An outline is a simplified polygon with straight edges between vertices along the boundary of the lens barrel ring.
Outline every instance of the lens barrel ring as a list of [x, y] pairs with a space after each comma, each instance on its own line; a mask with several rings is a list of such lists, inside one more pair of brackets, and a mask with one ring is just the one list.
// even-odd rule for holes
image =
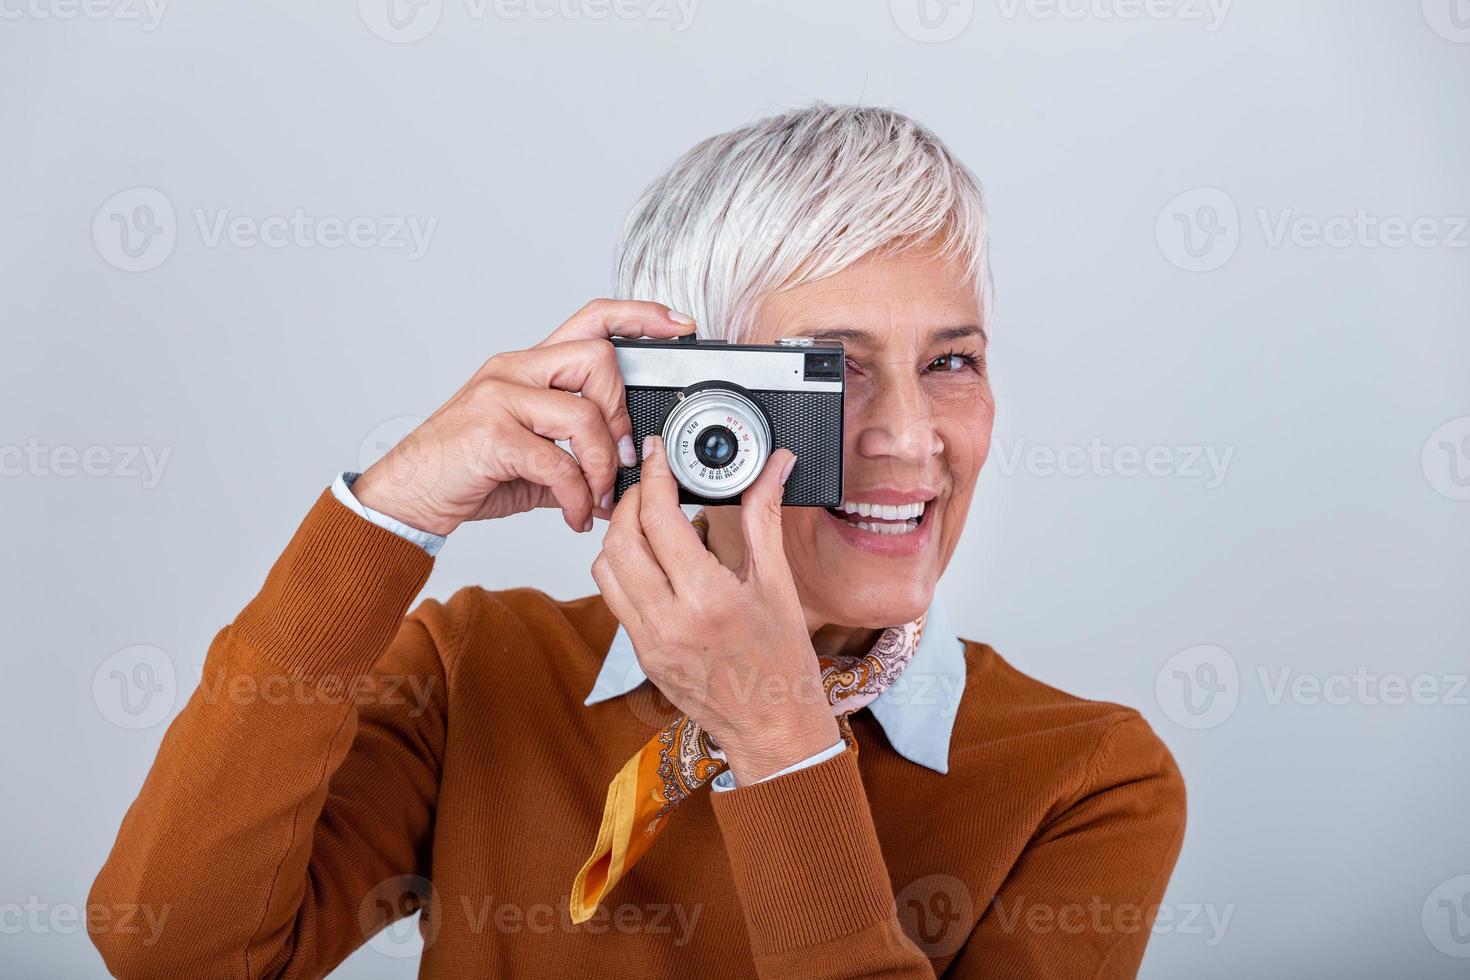
[[[711, 499], [724, 499], [740, 495], [758, 476], [773, 450], [769, 421], [755, 402], [732, 386], [711, 384], [688, 390], [670, 410], [663, 426], [665, 452], [671, 470], [682, 487], [699, 496]], [[733, 438], [736, 449], [730, 463], [724, 466], [711, 466], [700, 456], [700, 440], [711, 430], [722, 430]]]

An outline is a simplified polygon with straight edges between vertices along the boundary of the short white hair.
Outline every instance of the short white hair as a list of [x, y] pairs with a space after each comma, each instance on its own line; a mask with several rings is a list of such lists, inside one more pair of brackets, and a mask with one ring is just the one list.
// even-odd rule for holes
[[989, 328], [994, 299], [987, 251], [988, 221], [980, 183], [932, 132], [905, 115], [887, 108], [821, 104], [767, 118], [701, 142], [677, 160], [645, 190], [629, 214], [614, 260], [615, 296], [661, 302], [696, 318], [701, 336], [738, 341], [749, 330], [761, 296], [832, 275], [868, 254], [937, 243], [943, 256], [959, 260], [975, 287], [985, 328]]

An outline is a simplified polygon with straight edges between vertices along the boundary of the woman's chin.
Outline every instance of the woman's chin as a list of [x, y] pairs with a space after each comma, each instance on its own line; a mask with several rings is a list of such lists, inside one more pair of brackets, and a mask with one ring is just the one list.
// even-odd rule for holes
[[864, 584], [844, 595], [829, 597], [823, 607], [829, 611], [826, 617], [835, 625], [865, 629], [881, 629], [914, 621], [927, 610], [932, 600], [932, 593], [898, 596], [889, 591], [866, 588]]
[[[803, 605], [834, 625], [878, 629], [914, 620], [929, 608], [938, 576], [936, 538], [938, 520], [930, 522], [929, 515], [908, 533], [896, 534], [866, 529], [818, 507], [787, 512], [788, 554], [802, 593]], [[792, 543], [801, 541], [800, 554], [792, 553]]]
[[913, 621], [928, 609], [933, 599], [934, 581], [926, 574], [904, 577], [881, 573], [872, 568], [852, 567], [822, 576], [813, 589], [803, 591], [803, 605], [820, 615], [822, 620], [833, 625], [859, 628], [878, 629]]

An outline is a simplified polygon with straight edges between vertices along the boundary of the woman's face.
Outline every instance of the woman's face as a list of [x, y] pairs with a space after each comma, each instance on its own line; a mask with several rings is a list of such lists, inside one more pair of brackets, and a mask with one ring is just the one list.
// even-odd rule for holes
[[[765, 297], [758, 310], [748, 343], [771, 343], [788, 336], [840, 341], [847, 351], [844, 500], [842, 508], [785, 508], [783, 515], [785, 549], [811, 629], [827, 625], [879, 628], [914, 619], [928, 607], [937, 581], [953, 553], [964, 526], [978, 474], [988, 454], [994, 406], [985, 363], [986, 344], [976, 292], [960, 264], [938, 258], [931, 249], [915, 249], [900, 254], [867, 256], [838, 274]], [[710, 518], [739, 539], [738, 516], [734, 508], [713, 508]]]

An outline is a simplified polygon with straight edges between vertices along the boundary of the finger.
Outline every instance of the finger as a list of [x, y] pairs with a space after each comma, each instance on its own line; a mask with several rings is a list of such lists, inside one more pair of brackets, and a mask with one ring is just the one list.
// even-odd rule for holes
[[591, 567], [591, 573], [607, 606], [619, 623], [637, 630], [641, 624], [637, 605], [618, 580], [617, 574], [605, 552], [596, 557]]
[[575, 340], [515, 353], [503, 367], [529, 386], [551, 388], [577, 393], [593, 402], [601, 411], [622, 466], [631, 467], [637, 464], [631, 421], [628, 415], [622, 376], [617, 363], [615, 349], [605, 340]]
[[765, 568], [786, 566], [782, 535], [782, 506], [785, 484], [797, 459], [790, 450], [782, 448], [773, 452], [765, 467], [752, 485], [742, 494], [741, 519], [745, 550], [745, 578], [751, 573], [760, 574]]
[[513, 476], [508, 482], [500, 483], [490, 497], [485, 498], [480, 507], [470, 520], [483, 520], [511, 514], [523, 513], [534, 509], [558, 507], [558, 503], [551, 489]]
[[696, 573], [712, 558], [695, 530], [679, 507], [678, 486], [667, 462], [664, 440], [658, 436], [647, 436], [644, 441], [643, 456], [639, 485], [641, 489], [639, 515], [642, 530], [660, 564], [666, 569], [679, 571], [683, 574], [670, 576], [678, 592], [677, 582], [691, 573]]
[[516, 388], [506, 402], [511, 416], [532, 432], [546, 439], [568, 441], [586, 484], [593, 507], [606, 511], [611, 505], [616, 475], [618, 451], [598, 406], [590, 400], [563, 391], [538, 388]]
[[591, 531], [593, 502], [588, 484], [578, 461], [548, 438], [544, 438], [529, 429], [509, 426], [509, 432], [497, 436], [494, 445], [485, 450], [494, 457], [481, 467], [504, 477], [501, 482], [518, 479], [547, 488], [562, 511], [566, 522], [574, 531]]
[[647, 604], [671, 602], [675, 594], [669, 579], [643, 532], [639, 518], [641, 497], [641, 488], [635, 485], [626, 492], [614, 511], [604, 538], [603, 553], [626, 590], [636, 594]]
[[696, 329], [693, 319], [660, 303], [629, 300], [595, 299], [574, 314], [537, 347], [581, 339], [606, 339], [612, 337], [649, 337], [665, 339], [692, 332]]

